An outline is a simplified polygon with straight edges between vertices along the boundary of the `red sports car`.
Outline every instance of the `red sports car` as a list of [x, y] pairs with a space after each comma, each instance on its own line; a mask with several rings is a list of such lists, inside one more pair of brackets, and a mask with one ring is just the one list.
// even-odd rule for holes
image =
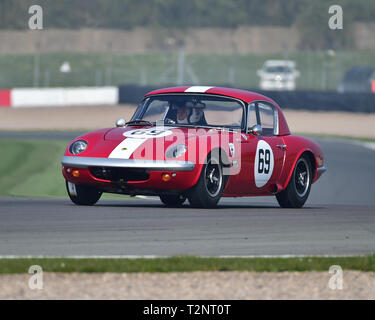
[[216, 205], [221, 197], [260, 196], [275, 195], [281, 207], [301, 208], [308, 198], [312, 183], [316, 181], [325, 170], [322, 150], [317, 144], [305, 138], [291, 134], [281, 109], [274, 101], [262, 95], [248, 91], [218, 87], [194, 86], [185, 86], [157, 90], [147, 94], [135, 112], [131, 120], [127, 122], [123, 119], [117, 120], [116, 127], [104, 129], [89, 133], [74, 139], [68, 147], [62, 159], [62, 172], [65, 179], [69, 197], [77, 205], [93, 205], [99, 200], [103, 192], [131, 195], [147, 195], [158, 196], [166, 206], [181, 206], [187, 198], [191, 206], [208, 208]]

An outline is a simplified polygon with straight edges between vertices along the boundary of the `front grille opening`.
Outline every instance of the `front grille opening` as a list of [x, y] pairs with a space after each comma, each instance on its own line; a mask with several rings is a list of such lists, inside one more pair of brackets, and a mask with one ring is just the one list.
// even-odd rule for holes
[[146, 169], [130, 168], [123, 168], [101, 167], [90, 167], [90, 172], [94, 177], [99, 179], [108, 180], [116, 182], [121, 180], [124, 181], [144, 181], [149, 179], [149, 173]]

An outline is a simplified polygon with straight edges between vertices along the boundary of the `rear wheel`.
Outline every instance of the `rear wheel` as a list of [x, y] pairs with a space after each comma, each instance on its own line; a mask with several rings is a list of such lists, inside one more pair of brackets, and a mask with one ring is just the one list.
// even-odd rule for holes
[[160, 199], [166, 206], [171, 207], [176, 207], [180, 206], [185, 202], [186, 198], [186, 196], [180, 195], [159, 195]]
[[88, 186], [78, 185], [66, 181], [66, 187], [68, 195], [72, 202], [78, 205], [84, 205], [91, 206], [95, 204], [100, 198], [102, 194], [102, 192], [98, 191], [96, 188]]
[[293, 173], [286, 189], [282, 191], [276, 195], [277, 200], [280, 206], [286, 208], [301, 208], [305, 203], [309, 195], [311, 189], [312, 179], [312, 171], [310, 162], [308, 158], [302, 155], [298, 160], [295, 166]]
[[222, 165], [219, 160], [215, 157], [209, 157], [206, 164], [203, 166], [201, 174], [199, 179], [196, 185], [189, 191], [188, 198], [190, 203], [192, 207], [207, 208], [215, 207], [220, 199], [225, 185], [225, 180], [223, 174], [223, 170]]

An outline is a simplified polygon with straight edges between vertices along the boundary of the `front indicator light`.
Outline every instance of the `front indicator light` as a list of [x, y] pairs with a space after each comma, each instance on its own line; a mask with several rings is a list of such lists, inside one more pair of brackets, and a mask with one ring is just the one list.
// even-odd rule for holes
[[162, 180], [165, 182], [169, 182], [171, 179], [171, 175], [168, 173], [163, 173], [162, 176]]
[[77, 178], [81, 175], [80, 174], [79, 170], [73, 170], [72, 175]]

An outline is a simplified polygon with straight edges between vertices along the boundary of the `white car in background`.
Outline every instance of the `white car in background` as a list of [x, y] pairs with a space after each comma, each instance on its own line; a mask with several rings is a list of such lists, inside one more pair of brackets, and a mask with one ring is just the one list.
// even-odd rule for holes
[[259, 85], [261, 90], [295, 90], [296, 86], [296, 79], [301, 74], [295, 68], [295, 62], [290, 60], [267, 60], [264, 64], [262, 69], [258, 70], [257, 74], [260, 78], [260, 83]]

